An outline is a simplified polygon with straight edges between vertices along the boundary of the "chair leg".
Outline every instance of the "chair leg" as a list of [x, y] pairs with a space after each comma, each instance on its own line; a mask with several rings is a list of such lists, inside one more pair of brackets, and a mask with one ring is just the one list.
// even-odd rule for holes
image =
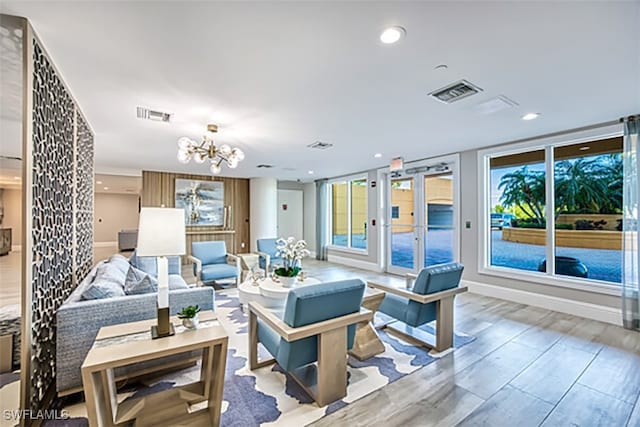
[[346, 352], [347, 344], [347, 328], [343, 327], [325, 332], [318, 335], [318, 356], [317, 389], [316, 402], [321, 407], [340, 399], [346, 396], [347, 382], [347, 356]]
[[275, 363], [275, 358], [270, 359], [261, 361], [258, 360], [258, 339], [257, 318], [256, 314], [249, 310], [249, 333], [248, 337], [249, 343], [249, 364], [250, 370], [254, 370]]
[[454, 296], [442, 299], [436, 302], [436, 350], [440, 352], [452, 347], [453, 345], [453, 336], [454, 316], [453, 312], [454, 308]]

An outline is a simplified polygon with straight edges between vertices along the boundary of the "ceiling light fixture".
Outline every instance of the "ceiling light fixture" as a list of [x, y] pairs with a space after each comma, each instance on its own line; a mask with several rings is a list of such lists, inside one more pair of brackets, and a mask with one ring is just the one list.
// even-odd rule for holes
[[100, 185], [104, 182], [101, 181], [96, 181], [96, 184]]
[[104, 190], [109, 190], [109, 187], [104, 187]]
[[[210, 169], [213, 174], [220, 174], [222, 163], [226, 163], [229, 168], [236, 168], [239, 162], [245, 158], [243, 151], [238, 148], [231, 148], [228, 144], [224, 144], [217, 148], [212, 138], [208, 135], [204, 135], [201, 144], [186, 137], [179, 138], [178, 143], [179, 148], [177, 156], [178, 160], [182, 163], [188, 163], [192, 159], [197, 163], [204, 163], [208, 157], [211, 163]], [[216, 124], [208, 124], [207, 129], [208, 133], [212, 134], [217, 132], [218, 128]]]
[[521, 119], [526, 121], [533, 120], [539, 117], [540, 115], [540, 113], [527, 113], [521, 117]]
[[314, 171], [313, 170], [309, 170], [308, 173], [309, 175], [313, 175], [314, 173]]
[[381, 153], [378, 153], [374, 154], [374, 157], [377, 158], [381, 158], [382, 156], [382, 154]]
[[579, 150], [582, 151], [586, 151], [590, 149], [590, 147], [588, 146], [582, 146], [584, 147], [580, 147]]
[[393, 44], [397, 42], [401, 39], [406, 35], [406, 30], [402, 27], [396, 26], [385, 29], [380, 36], [380, 41], [385, 44]]

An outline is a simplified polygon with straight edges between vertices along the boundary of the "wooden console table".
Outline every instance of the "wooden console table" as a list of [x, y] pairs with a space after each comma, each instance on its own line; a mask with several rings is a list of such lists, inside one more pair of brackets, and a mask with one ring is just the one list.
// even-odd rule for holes
[[[149, 328], [156, 323], [155, 319], [105, 327], [101, 329], [82, 366], [82, 375], [88, 418], [91, 427], [120, 426], [135, 421], [135, 426], [169, 426], [182, 425], [197, 426], [219, 426], [228, 342], [228, 336], [212, 311], [200, 313], [200, 327], [195, 330], [186, 330], [176, 318], [171, 318], [177, 331], [174, 336], [152, 340]], [[159, 392], [148, 396], [118, 402], [114, 374], [114, 368], [192, 351], [202, 349], [202, 363], [199, 381]], [[206, 407], [190, 412], [190, 406], [207, 401]]]

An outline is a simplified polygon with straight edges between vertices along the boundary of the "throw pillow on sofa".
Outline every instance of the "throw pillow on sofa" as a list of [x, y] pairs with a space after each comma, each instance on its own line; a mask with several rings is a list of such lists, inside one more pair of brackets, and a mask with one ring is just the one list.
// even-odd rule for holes
[[124, 286], [126, 276], [116, 264], [117, 263], [106, 262], [106, 263], [99, 265], [93, 282], [89, 284], [82, 294], [81, 300], [90, 300], [117, 297], [125, 295]]
[[157, 292], [158, 283], [156, 278], [145, 272], [130, 265], [126, 276], [124, 289], [126, 294], [129, 295], [143, 294]]

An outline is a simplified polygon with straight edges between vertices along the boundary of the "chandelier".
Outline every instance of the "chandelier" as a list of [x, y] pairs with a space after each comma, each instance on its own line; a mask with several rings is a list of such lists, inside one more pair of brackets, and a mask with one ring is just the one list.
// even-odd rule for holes
[[[226, 163], [229, 168], [236, 168], [239, 162], [245, 158], [243, 151], [238, 148], [232, 148], [226, 144], [217, 147], [209, 135], [204, 135], [201, 144], [187, 137], [182, 137], [178, 139], [178, 152], [177, 157], [180, 162], [186, 164], [192, 159], [197, 163], [204, 163], [208, 158], [211, 162], [210, 170], [214, 174], [220, 174], [222, 163]], [[218, 129], [217, 125], [213, 124], [208, 124], [207, 129], [208, 133], [216, 133]]]

